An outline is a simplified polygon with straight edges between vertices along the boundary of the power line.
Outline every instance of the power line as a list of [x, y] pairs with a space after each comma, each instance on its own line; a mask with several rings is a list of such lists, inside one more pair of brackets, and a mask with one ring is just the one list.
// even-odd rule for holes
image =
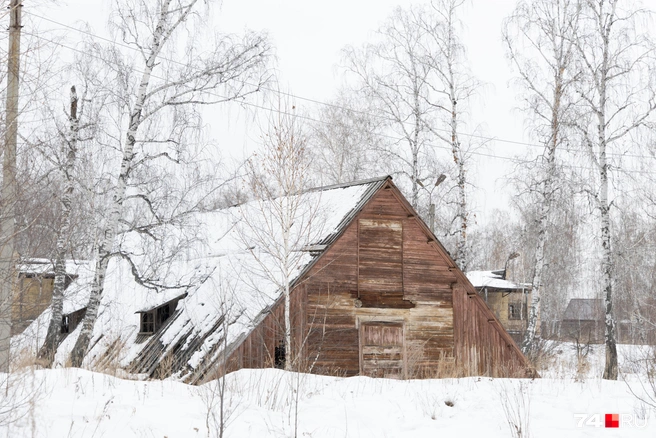
[[[240, 104], [263, 110], [270, 112], [275, 112], [330, 126], [335, 126], [333, 123], [323, 120], [316, 119], [309, 116], [286, 112], [277, 108], [269, 107], [246, 101], [239, 101]], [[93, 57], [107, 63], [119, 66], [117, 63], [109, 61], [91, 53], [33, 33], [25, 32], [24, 33], [59, 46], [66, 49], [89, 56]], [[489, 158], [509, 161], [516, 164], [535, 164], [535, 160], [530, 160], [514, 157], [501, 156], [474, 151], [470, 151], [468, 154]], [[583, 170], [593, 170], [593, 168], [585, 166], [578, 166], [570, 164], [560, 164], [564, 167]], [[630, 173], [656, 175], [656, 171], [650, 171], [634, 170], [626, 171], [625, 169], [624, 173]], [[427, 143], [428, 147], [445, 150], [451, 152], [451, 147]], [[389, 134], [380, 133], [376, 133], [377, 136], [397, 141], [402, 140]], [[212, 92], [207, 92], [208, 95], [214, 96], [227, 101], [231, 98]], [[164, 81], [167, 79], [158, 76], [151, 73], [151, 77]], [[344, 110], [358, 112], [348, 108], [335, 106]], [[530, 145], [531, 144], [511, 141], [507, 141], [513, 143]], [[292, 96], [292, 94], [280, 92], [282, 94]], [[481, 137], [490, 140], [496, 140], [493, 138]], [[639, 158], [647, 159], [652, 158], [643, 156]], [[175, 61], [171, 61], [183, 66], [185, 65]], [[141, 70], [135, 69], [136, 72], [142, 72]], [[102, 37], [98, 37], [109, 41]]]
[[[295, 99], [333, 108], [357, 114], [361, 114], [372, 118], [393, 121], [393, 120], [382, 116], [332, 103], [306, 97], [265, 86], [261, 86], [262, 89]], [[124, 48], [133, 51], [137, 53], [141, 53], [139, 49], [131, 45], [115, 41], [111, 39], [86, 30], [81, 29], [31, 12], [26, 12], [35, 17], [73, 31], [84, 34], [94, 39], [101, 40], [116, 46]], [[544, 149], [544, 145], [539, 144], [488, 136], [465, 132], [457, 132], [458, 135], [486, 141], [494, 141], [502, 143], [520, 146], [525, 146]], [[633, 154], [619, 153], [606, 153], [611, 156], [645, 159], [653, 158], [646, 156]], [[160, 58], [174, 64], [186, 67], [184, 63], [161, 55]], [[560, 148], [560, 150], [572, 153], [586, 153], [586, 150], [567, 148]], [[435, 128], [435, 130], [451, 134], [450, 130], [442, 128]], [[252, 84], [245, 81], [241, 81], [244, 85], [257, 86], [256, 84]]]

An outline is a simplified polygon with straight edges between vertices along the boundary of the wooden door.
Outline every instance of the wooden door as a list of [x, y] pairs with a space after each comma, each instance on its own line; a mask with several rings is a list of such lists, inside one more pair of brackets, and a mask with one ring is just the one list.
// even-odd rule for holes
[[361, 375], [373, 377], [398, 378], [399, 379], [404, 377], [404, 362], [405, 358], [404, 349], [404, 345], [403, 324], [395, 322], [367, 322], [360, 325], [360, 367]]

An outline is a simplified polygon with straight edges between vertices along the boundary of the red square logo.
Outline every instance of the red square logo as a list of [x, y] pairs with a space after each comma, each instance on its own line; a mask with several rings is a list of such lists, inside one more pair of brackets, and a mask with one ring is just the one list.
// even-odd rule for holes
[[605, 414], [605, 427], [608, 428], [619, 428], [619, 414]]

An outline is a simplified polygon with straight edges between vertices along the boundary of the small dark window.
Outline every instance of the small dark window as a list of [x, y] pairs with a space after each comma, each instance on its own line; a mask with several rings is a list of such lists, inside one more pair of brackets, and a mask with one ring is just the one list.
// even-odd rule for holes
[[285, 368], [286, 357], [286, 353], [284, 341], [281, 340], [275, 348], [274, 357], [274, 364], [275, 368], [281, 369]]
[[170, 308], [168, 304], [164, 306], [157, 309], [157, 313], [158, 319], [157, 317], [158, 329], [170, 316]]
[[143, 333], [153, 333], [154, 331], [154, 312], [148, 312], [146, 313], [142, 313], [141, 316], [141, 330], [139, 330]]
[[68, 334], [70, 326], [69, 325], [69, 317], [68, 315], [64, 315], [62, 318], [61, 329], [61, 333], [64, 334]]
[[526, 319], [526, 306], [519, 303], [512, 303], [508, 305], [508, 320], [522, 320]]

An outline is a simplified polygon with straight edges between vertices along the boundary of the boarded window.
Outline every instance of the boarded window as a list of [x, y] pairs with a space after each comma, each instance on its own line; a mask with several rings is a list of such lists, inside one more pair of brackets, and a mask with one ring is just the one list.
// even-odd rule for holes
[[403, 323], [377, 322], [362, 323], [360, 330], [361, 366], [361, 374], [368, 376], [375, 377], [398, 378], [403, 378], [404, 363], [403, 332]]
[[361, 219], [359, 223], [358, 256], [359, 260], [358, 283], [358, 288], [363, 307], [408, 307], [411, 303], [403, 301], [403, 226], [402, 221], [392, 220]]

